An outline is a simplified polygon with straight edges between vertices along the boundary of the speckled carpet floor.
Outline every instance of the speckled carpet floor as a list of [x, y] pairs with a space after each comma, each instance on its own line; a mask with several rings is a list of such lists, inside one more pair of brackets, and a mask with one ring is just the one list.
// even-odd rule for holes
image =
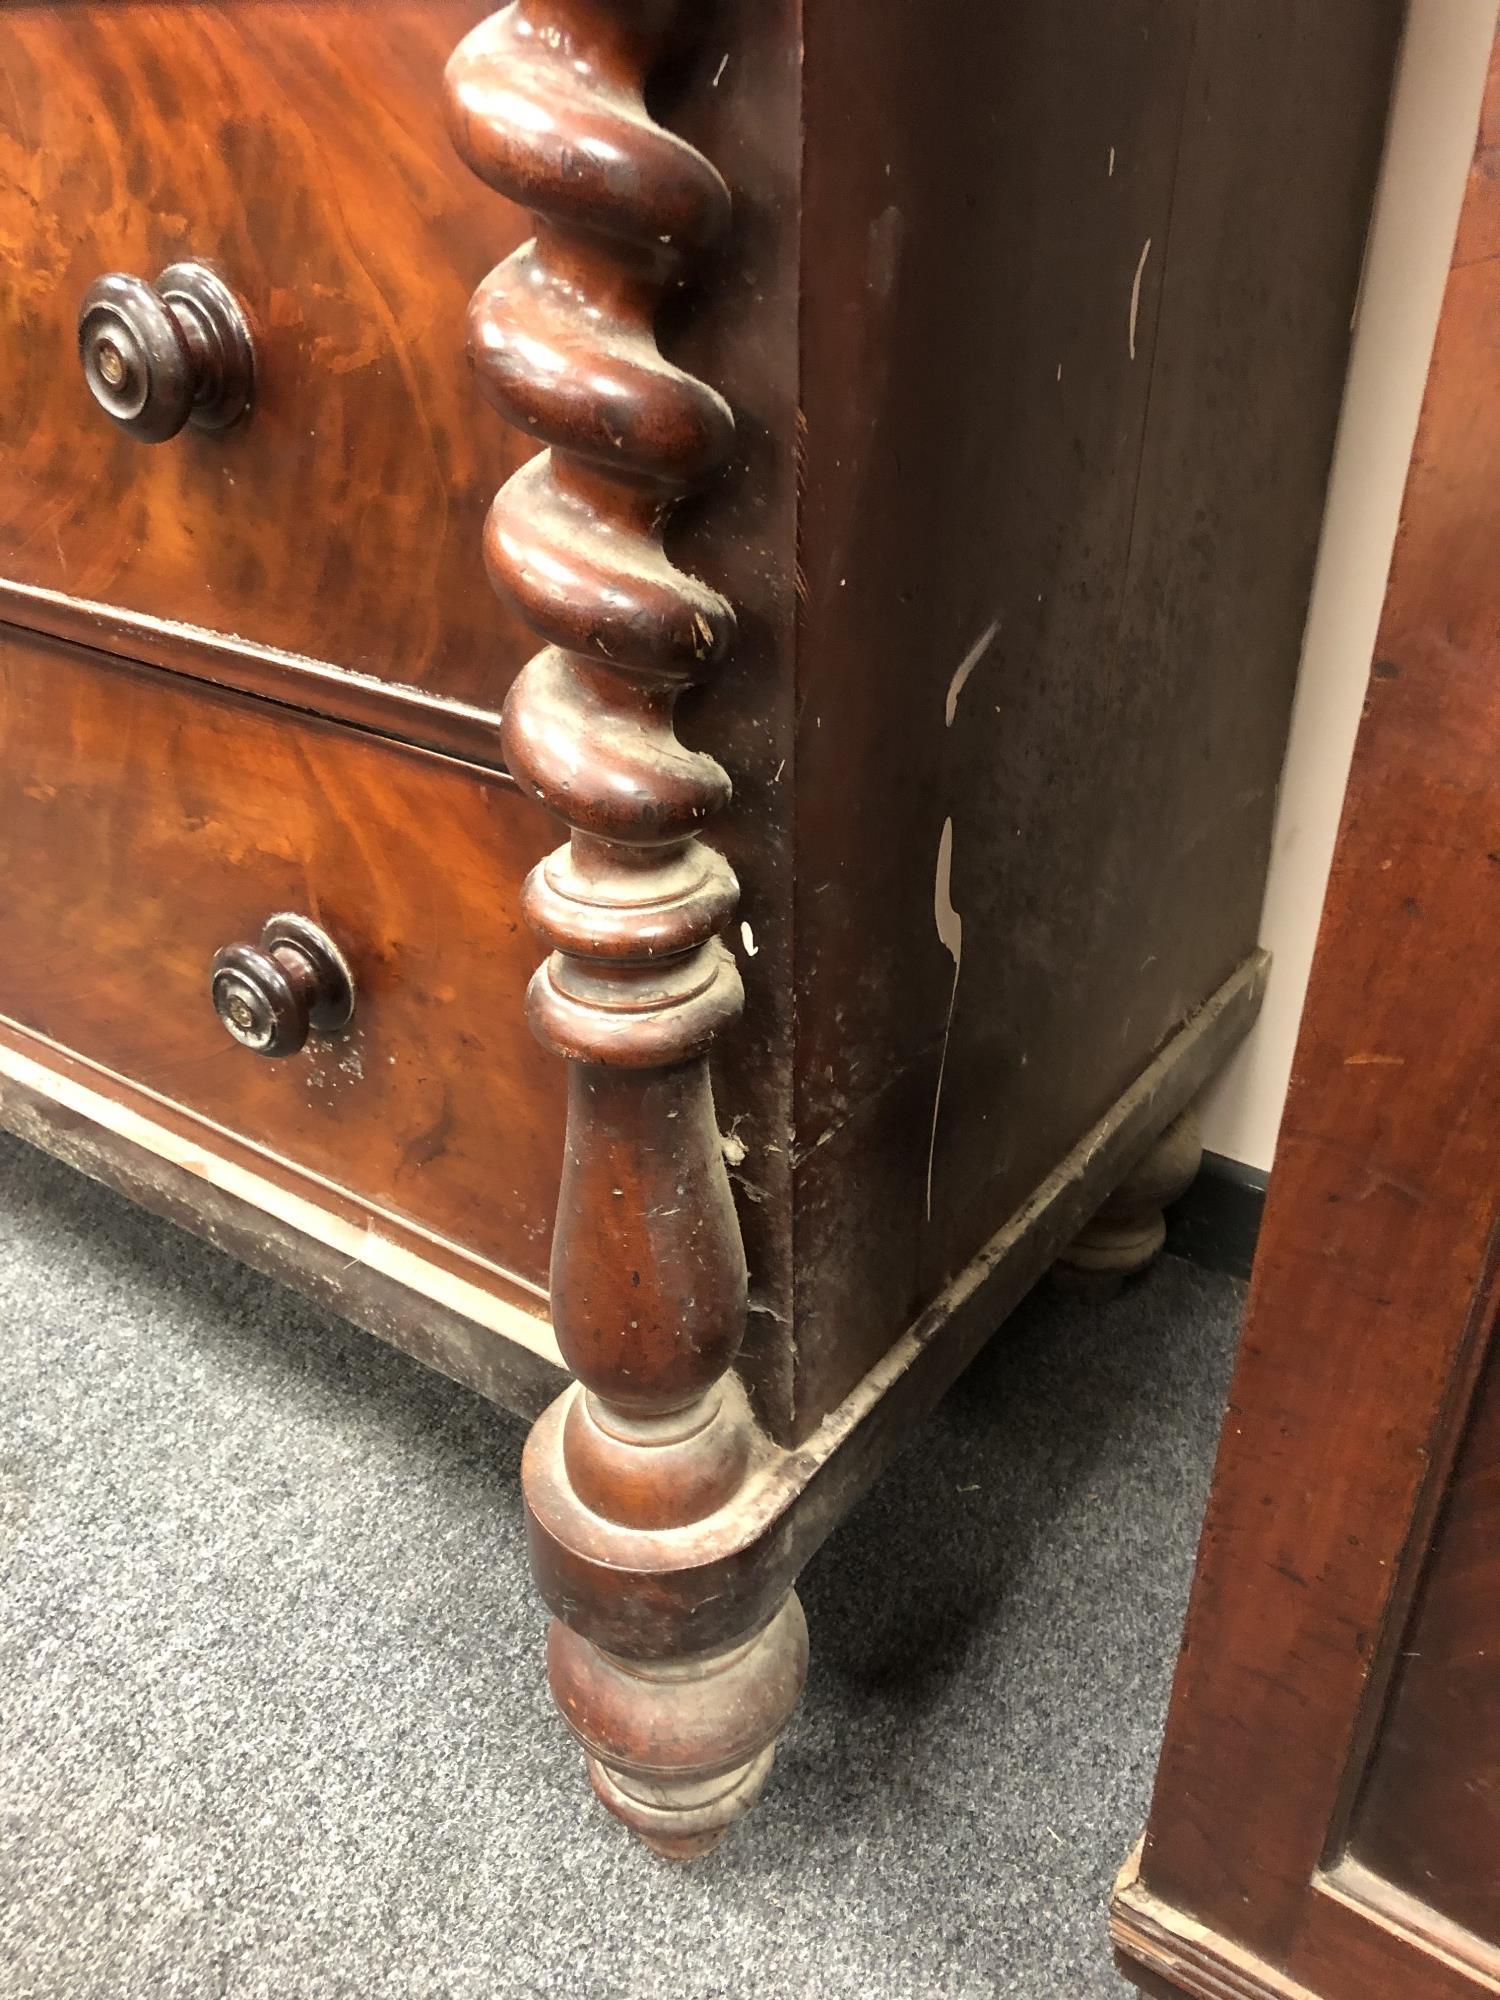
[[526, 1577], [517, 1482], [518, 1424], [61, 1167], [0, 1136], [0, 1990], [3, 2000], [405, 2000], [547, 1995], [549, 2000], [778, 2000], [1005, 1995], [1061, 2000], [1124, 1995], [1104, 1939], [1110, 1878], [1142, 1823], [1242, 1291], [1170, 1258], [1124, 1299], [1103, 1309], [1039, 1291], [804, 1575], [813, 1674], [761, 1808], [719, 1853], [686, 1872], [654, 1860], [595, 1808], [540, 1682], [540, 1620]]

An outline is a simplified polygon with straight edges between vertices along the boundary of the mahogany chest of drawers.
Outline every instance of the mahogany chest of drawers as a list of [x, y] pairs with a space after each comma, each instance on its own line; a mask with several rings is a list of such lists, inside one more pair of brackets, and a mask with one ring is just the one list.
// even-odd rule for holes
[[0, 1016], [0, 1119], [535, 1420], [524, 1477], [556, 1693], [605, 1802], [667, 1854], [702, 1852], [756, 1796], [805, 1670], [796, 1570], [1013, 1302], [1060, 1255], [1115, 1270], [1150, 1257], [1164, 1193], [1192, 1164], [1182, 1113], [1252, 1019], [1264, 971], [1255, 940], [1269, 831], [1399, 15], [1395, 1], [1055, 0], [672, 5], [669, 0], [526, 0], [496, 15], [467, 0], [61, 0], [0, 13]]

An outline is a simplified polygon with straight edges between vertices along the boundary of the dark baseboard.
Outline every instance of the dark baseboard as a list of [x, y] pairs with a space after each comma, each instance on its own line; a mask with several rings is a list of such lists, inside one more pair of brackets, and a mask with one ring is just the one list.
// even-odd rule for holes
[[1209, 1270], [1249, 1279], [1265, 1199], [1266, 1173], [1213, 1153], [1206, 1153], [1199, 1173], [1185, 1195], [1167, 1211], [1166, 1251]]

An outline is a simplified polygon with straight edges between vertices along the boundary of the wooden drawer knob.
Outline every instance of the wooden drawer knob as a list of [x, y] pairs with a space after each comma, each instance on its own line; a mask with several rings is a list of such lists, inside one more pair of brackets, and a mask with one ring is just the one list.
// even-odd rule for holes
[[165, 442], [189, 423], [205, 431], [227, 428], [247, 412], [253, 387], [254, 353], [249, 323], [236, 297], [209, 267], [188, 261], [167, 267], [153, 285], [125, 273], [108, 273], [91, 284], [80, 310], [77, 339], [86, 381], [95, 401], [119, 427], [144, 442]]
[[211, 991], [215, 1009], [227, 1032], [241, 1045], [268, 1058], [293, 1055], [303, 1047], [311, 1030], [330, 1035], [348, 1026], [356, 1004], [353, 976], [343, 955], [327, 934], [303, 917], [282, 912], [266, 920], [257, 946], [238, 942], [220, 949], [212, 963]]

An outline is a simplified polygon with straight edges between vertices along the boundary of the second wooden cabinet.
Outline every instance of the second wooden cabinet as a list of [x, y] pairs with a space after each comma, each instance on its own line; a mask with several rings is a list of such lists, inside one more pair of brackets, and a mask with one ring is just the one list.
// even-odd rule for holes
[[1497, 46], [1437, 339], [1205, 1528], [1149, 1826], [1116, 1896], [1115, 1931], [1125, 1969], [1157, 1991], [1242, 2000], [1465, 2000], [1500, 1993], [1500, 1347], [1496, 1343], [1500, 1192], [1500, 589], [1491, 552], [1500, 533], [1500, 179], [1500, 50]]

